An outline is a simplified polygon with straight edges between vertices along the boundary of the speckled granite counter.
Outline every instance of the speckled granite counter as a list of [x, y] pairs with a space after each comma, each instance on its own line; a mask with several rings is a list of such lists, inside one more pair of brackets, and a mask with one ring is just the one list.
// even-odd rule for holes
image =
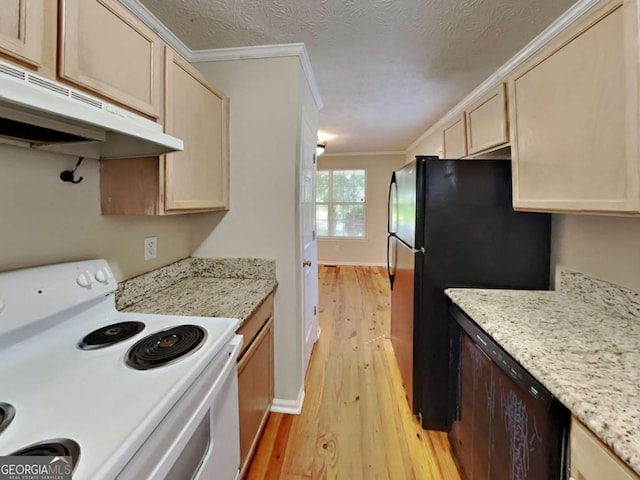
[[275, 271], [275, 260], [232, 258], [220, 259], [188, 258], [123, 282], [116, 293], [116, 305], [119, 310], [132, 312], [237, 318], [243, 324], [277, 286]]
[[573, 272], [562, 272], [560, 291], [519, 291], [507, 290], [451, 289], [445, 290], [448, 296], [566, 406], [625, 462], [640, 475], [640, 294]]

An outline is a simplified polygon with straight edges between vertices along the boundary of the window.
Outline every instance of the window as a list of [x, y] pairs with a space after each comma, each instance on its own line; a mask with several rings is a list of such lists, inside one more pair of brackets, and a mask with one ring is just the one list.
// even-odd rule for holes
[[365, 197], [366, 177], [365, 170], [319, 170], [317, 173], [316, 212], [317, 232], [319, 236], [338, 237], [366, 237], [365, 218]]

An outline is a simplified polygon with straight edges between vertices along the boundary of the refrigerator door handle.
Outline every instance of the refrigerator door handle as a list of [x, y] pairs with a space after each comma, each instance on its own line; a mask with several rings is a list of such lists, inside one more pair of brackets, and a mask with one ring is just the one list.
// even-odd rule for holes
[[390, 284], [390, 289], [393, 290], [393, 286], [395, 274], [395, 267], [392, 273], [391, 262], [391, 242], [395, 235], [390, 234], [387, 238], [387, 266], [388, 276]]
[[[420, 253], [420, 254], [424, 254], [426, 253], [426, 249], [424, 247], [414, 248], [400, 238], [396, 237], [396, 239], [400, 242], [408, 249], [413, 253], [415, 254]], [[391, 234], [394, 236], [396, 235]]]
[[392, 207], [395, 207], [396, 202], [392, 202], [392, 195], [397, 192], [397, 186], [396, 175], [393, 171], [389, 187], [388, 196], [387, 213], [388, 211], [388, 226], [387, 231], [389, 235], [393, 235], [397, 232], [392, 231], [392, 222], [394, 222], [395, 218], [394, 212], [392, 211]]

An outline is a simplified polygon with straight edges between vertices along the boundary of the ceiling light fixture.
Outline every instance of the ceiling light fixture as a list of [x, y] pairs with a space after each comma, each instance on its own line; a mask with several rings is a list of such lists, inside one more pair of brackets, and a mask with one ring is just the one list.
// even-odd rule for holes
[[325, 149], [327, 145], [327, 141], [323, 141], [325, 142], [318, 142], [317, 144], [316, 155], [319, 156], [323, 154]]

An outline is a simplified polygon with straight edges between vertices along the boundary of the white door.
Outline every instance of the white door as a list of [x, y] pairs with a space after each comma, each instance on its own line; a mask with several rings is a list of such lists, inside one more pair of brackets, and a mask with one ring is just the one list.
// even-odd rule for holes
[[315, 127], [302, 110], [302, 146], [300, 172], [300, 197], [301, 201], [300, 216], [302, 254], [303, 284], [304, 346], [304, 357], [303, 372], [306, 372], [313, 347], [320, 334], [317, 318], [318, 288], [318, 279], [316, 229], [315, 185], [316, 179], [316, 156], [317, 134]]

